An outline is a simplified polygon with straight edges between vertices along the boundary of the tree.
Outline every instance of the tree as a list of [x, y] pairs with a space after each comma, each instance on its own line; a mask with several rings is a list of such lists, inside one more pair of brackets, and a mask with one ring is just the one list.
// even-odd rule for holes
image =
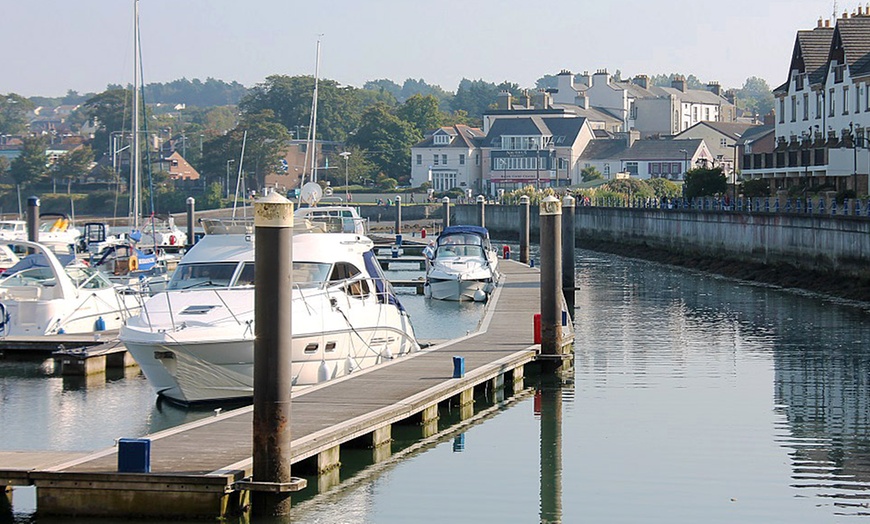
[[9, 170], [10, 164], [9, 160], [4, 156], [0, 158], [0, 176], [2, 176]]
[[398, 117], [414, 126], [417, 132], [422, 136], [428, 131], [434, 130], [442, 125], [446, 119], [445, 116], [439, 109], [438, 101], [435, 96], [431, 95], [424, 96], [417, 94], [409, 98], [397, 109], [396, 113]]
[[759, 178], [760, 179], [745, 180], [741, 185], [741, 191], [745, 197], [763, 197], [770, 196], [769, 182], [768, 180]]
[[367, 110], [362, 116], [362, 124], [356, 133], [349, 139], [348, 144], [367, 150], [367, 156], [378, 168], [382, 172], [405, 183], [409, 179], [410, 155], [410, 149], [412, 145], [419, 141], [422, 137], [412, 125], [400, 119], [391, 113], [385, 104], [377, 104]]
[[674, 182], [664, 178], [653, 178], [646, 182], [654, 192], [656, 197], [661, 198], [673, 198], [681, 196], [681, 187]]
[[120, 89], [112, 89], [99, 94], [89, 99], [84, 105], [88, 118], [95, 119], [99, 127], [92, 142], [97, 153], [107, 153], [109, 136], [114, 132], [122, 132], [126, 126], [128, 133], [131, 128], [132, 114], [130, 109], [132, 98], [132, 90]]
[[26, 113], [34, 108], [34, 104], [27, 99], [14, 93], [10, 93], [6, 95], [0, 94], [0, 134], [8, 134], [15, 135], [24, 133], [27, 128], [27, 124]]
[[32, 136], [23, 138], [22, 153], [12, 161], [10, 168], [10, 173], [17, 185], [22, 186], [26, 186], [36, 182], [48, 172], [46, 155], [47, 141], [43, 136]]
[[87, 173], [93, 163], [94, 157], [93, 151], [88, 145], [80, 148], [70, 151], [64, 155], [60, 156], [54, 164], [53, 169], [55, 176], [67, 182], [67, 193], [71, 193], [71, 184], [74, 179]]
[[774, 97], [768, 84], [764, 79], [757, 77], [749, 77], [745, 82], [742, 88], [736, 91], [737, 107], [758, 115], [763, 116], [771, 112], [774, 107]]
[[655, 194], [651, 187], [644, 181], [636, 178], [626, 178], [614, 180], [605, 185], [604, 189], [632, 198], [639, 198], [643, 199], [655, 196]]
[[686, 174], [683, 193], [686, 198], [690, 198], [709, 196], [726, 193], [728, 189], [727, 181], [721, 167], [709, 168], [700, 168], [700, 167], [688, 171]]
[[587, 182], [595, 180], [603, 180], [604, 176], [593, 166], [589, 166], [582, 169], [580, 174], [582, 182]]
[[[367, 152], [357, 147], [349, 147], [345, 150], [350, 153], [347, 157], [347, 173], [349, 185], [365, 185], [365, 181], [375, 180], [378, 170], [377, 166], [367, 157]], [[329, 169], [327, 177], [331, 182], [333, 187], [345, 186], [345, 158], [340, 155], [341, 151], [336, 151], [328, 155], [330, 165], [339, 169]]]
[[472, 81], [464, 78], [460, 83], [455, 96], [451, 104], [451, 108], [455, 111], [462, 110], [466, 111], [469, 116], [475, 119], [481, 119], [483, 114], [491, 105], [495, 104], [499, 90], [495, 84], [480, 80]]

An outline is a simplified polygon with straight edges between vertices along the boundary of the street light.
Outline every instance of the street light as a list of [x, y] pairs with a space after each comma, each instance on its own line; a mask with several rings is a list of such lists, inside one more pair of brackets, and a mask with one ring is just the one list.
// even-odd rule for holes
[[349, 194], [348, 171], [348, 162], [351, 152], [347, 151], [343, 151], [345, 152], [339, 153], [339, 156], [343, 157], [345, 161], [345, 181], [346, 197], [346, 201], [350, 200]]
[[680, 149], [679, 152], [684, 154], [684, 168], [683, 179], [685, 179], [685, 175], [687, 174], [688, 168], [688, 151], [684, 149]]

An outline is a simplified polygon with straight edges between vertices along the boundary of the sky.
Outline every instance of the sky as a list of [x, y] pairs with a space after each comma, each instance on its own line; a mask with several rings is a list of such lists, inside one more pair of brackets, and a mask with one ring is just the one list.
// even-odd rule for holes
[[[400, 84], [407, 78], [421, 79], [453, 92], [462, 78], [512, 82], [531, 88], [539, 77], [566, 69], [573, 71], [619, 70], [625, 78], [641, 74], [694, 74], [703, 82], [718, 81], [724, 88], [741, 87], [749, 76], [763, 77], [772, 89], [786, 80], [796, 31], [815, 27], [819, 17], [831, 18], [834, 3], [827, 0], [597, 0], [550, 0], [538, 3], [518, 0], [318, 0], [305, 2], [285, 0], [140, 0], [140, 24], [145, 82], [166, 82], [181, 78], [233, 80], [251, 87], [273, 74], [314, 75], [316, 41], [322, 35], [320, 77], [359, 87], [369, 80], [388, 78]], [[133, 0], [3, 0], [0, 4], [0, 93], [15, 93], [25, 96], [62, 96], [69, 90], [85, 93], [103, 91], [108, 84], [132, 84]], [[839, 1], [838, 12], [853, 11], [861, 3]]]

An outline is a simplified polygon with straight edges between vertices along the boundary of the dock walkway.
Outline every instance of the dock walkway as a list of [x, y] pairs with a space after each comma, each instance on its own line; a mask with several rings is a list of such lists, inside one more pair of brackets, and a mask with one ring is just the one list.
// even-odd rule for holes
[[[533, 315], [539, 311], [540, 271], [512, 261], [501, 264], [503, 280], [491, 299], [478, 332], [352, 375], [293, 393], [292, 408], [292, 452], [294, 465], [306, 460], [321, 474], [339, 466], [339, 446], [361, 438], [374, 448], [390, 443], [392, 424], [412, 419], [424, 425], [437, 421], [439, 403], [450, 400], [470, 408], [475, 387], [485, 383], [500, 388], [506, 380], [522, 382], [523, 366], [536, 359], [538, 347], [533, 344]], [[151, 441], [151, 474], [117, 473], [117, 448], [113, 447], [47, 467], [34, 463], [32, 468], [20, 463], [9, 469], [0, 461], [0, 483], [22, 483], [24, 470], [28, 482], [37, 486], [37, 509], [42, 514], [133, 516], [137, 515], [164, 516], [168, 515], [213, 516], [225, 515], [247, 495], [234, 488], [234, 483], [251, 474], [253, 409], [249, 406], [147, 436]], [[466, 371], [464, 378], [453, 378], [453, 356], [464, 356]]]

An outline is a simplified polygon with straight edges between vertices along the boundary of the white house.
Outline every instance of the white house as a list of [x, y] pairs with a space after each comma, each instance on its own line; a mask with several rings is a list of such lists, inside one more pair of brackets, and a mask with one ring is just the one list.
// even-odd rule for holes
[[411, 148], [411, 186], [418, 187], [427, 181], [435, 191], [444, 191], [456, 188], [481, 190], [481, 153], [476, 144], [484, 135], [480, 129], [462, 125], [455, 125], [439, 128]]

